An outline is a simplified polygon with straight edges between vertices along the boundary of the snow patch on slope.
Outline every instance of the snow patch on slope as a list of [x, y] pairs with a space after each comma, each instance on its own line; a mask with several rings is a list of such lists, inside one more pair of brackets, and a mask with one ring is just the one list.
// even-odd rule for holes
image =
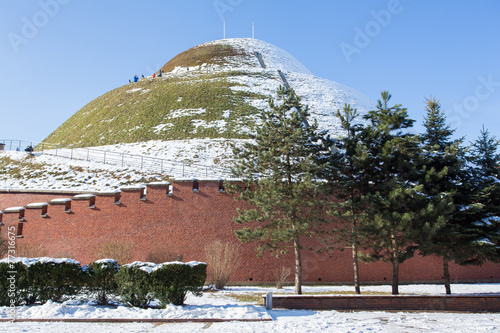
[[307, 74], [312, 74], [301, 62], [284, 50], [276, 46], [261, 40], [248, 38], [235, 38], [233, 39], [226, 39], [214, 41], [199, 45], [200, 47], [208, 45], [228, 45], [245, 50], [250, 56], [252, 67], [261, 67], [255, 55], [254, 57], [255, 52], [261, 53], [263, 57], [264, 63], [267, 68], [278, 70], [277, 69]]

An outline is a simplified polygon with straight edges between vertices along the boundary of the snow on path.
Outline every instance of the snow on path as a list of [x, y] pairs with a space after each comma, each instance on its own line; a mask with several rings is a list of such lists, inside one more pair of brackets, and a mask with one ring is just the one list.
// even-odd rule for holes
[[492, 332], [500, 329], [500, 316], [496, 314], [429, 313], [415, 313], [357, 312], [279, 310], [270, 312], [274, 321], [262, 322], [233, 322], [211, 323], [167, 323], [161, 324], [139, 323], [81, 323], [37, 322], [0, 323], [0, 330], [4, 332], [67, 332], [77, 333], [82, 332], [111, 332], [236, 332], [284, 332], [289, 333], [328, 332], [387, 332], [391, 333], [410, 332]]
[[[248, 287], [231, 287], [226, 290], [213, 293], [204, 293], [202, 297], [195, 297], [189, 294], [185, 306], [170, 306], [163, 310], [157, 309], [133, 309], [121, 306], [95, 306], [89, 303], [79, 305], [75, 300], [60, 304], [51, 302], [44, 305], [25, 307], [19, 307], [19, 318], [148, 318], [246, 319], [272, 318], [272, 321], [260, 322], [186, 323], [86, 323], [36, 322], [0, 323], [0, 332], [94, 332], [256, 332], [437, 332], [487, 332], [500, 330], [500, 313], [456, 313], [422, 312], [344, 311], [275, 310], [267, 311], [262, 307], [247, 302], [235, 301], [229, 294], [264, 294], [269, 291], [276, 291], [276, 288]], [[500, 284], [452, 284], [452, 291], [456, 294], [500, 293]], [[430, 294], [439, 295], [444, 294], [444, 287], [440, 285], [404, 285], [400, 289], [401, 293]], [[323, 286], [313, 287], [305, 286], [303, 292], [339, 292], [352, 291], [352, 286]], [[382, 286], [364, 286], [362, 291], [371, 291], [386, 292], [390, 291], [390, 285]], [[7, 308], [0, 309], [0, 317], [5, 318]], [[293, 288], [288, 287], [278, 292], [292, 293]]]
[[[231, 304], [227, 305], [213, 305], [209, 304], [201, 305], [192, 305], [180, 306], [170, 305], [165, 309], [155, 309], [151, 308], [145, 309], [126, 307], [128, 306], [97, 306], [92, 303], [80, 304], [76, 301], [68, 301], [61, 303], [57, 303], [50, 301], [42, 305], [28, 306], [21, 306], [17, 307], [17, 319], [100, 319], [104, 318], [109, 319], [185, 319], [199, 318], [208, 319], [271, 319], [265, 308], [260, 306]], [[4, 319], [8, 318], [7, 308], [3, 306], [0, 310], [0, 318]]]

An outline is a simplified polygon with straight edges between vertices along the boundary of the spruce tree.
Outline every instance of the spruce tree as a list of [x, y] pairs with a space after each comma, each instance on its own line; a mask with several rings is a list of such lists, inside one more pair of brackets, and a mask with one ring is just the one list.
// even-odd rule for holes
[[[424, 123], [426, 131], [422, 136], [422, 140], [425, 159], [424, 166], [428, 171], [425, 178], [421, 180], [430, 196], [445, 194], [453, 200], [453, 208], [448, 212], [443, 212], [446, 223], [432, 233], [430, 237], [423, 237], [418, 240], [420, 253], [424, 255], [435, 255], [443, 258], [443, 273], [446, 293], [451, 294], [449, 262], [453, 261], [461, 265], [479, 265], [488, 260], [499, 259], [495, 243], [498, 241], [498, 212], [494, 211], [498, 205], [490, 205], [488, 200], [495, 197], [490, 190], [495, 189], [489, 186], [495, 184], [494, 179], [490, 177], [495, 168], [495, 138], [491, 139], [486, 131], [482, 130], [480, 139], [473, 143], [471, 152], [467, 158], [466, 150], [462, 145], [463, 139], [452, 140], [453, 131], [446, 123], [446, 118], [440, 107], [439, 101], [434, 98], [425, 100], [427, 113]], [[467, 165], [467, 159], [473, 163]]]
[[490, 183], [495, 181], [495, 178], [498, 179], [500, 156], [497, 152], [498, 146], [500, 145], [500, 141], [496, 139], [496, 137], [491, 137], [489, 131], [483, 127], [480, 134], [480, 135], [471, 145], [471, 152], [470, 159], [473, 163], [474, 170], [477, 174], [478, 178], [481, 182]]
[[365, 260], [386, 260], [392, 263], [392, 294], [399, 294], [399, 264], [413, 256], [417, 248], [416, 241], [426, 235], [430, 235], [444, 223], [442, 212], [449, 209], [449, 202], [445, 195], [436, 195], [430, 198], [420, 181], [425, 175], [426, 171], [421, 169], [422, 153], [418, 137], [405, 131], [412, 127], [414, 121], [409, 118], [406, 109], [399, 104], [389, 107], [390, 93], [383, 91], [376, 110], [368, 112], [364, 119], [369, 121], [361, 136], [362, 147], [358, 150], [359, 162], [363, 169], [363, 173], [370, 176], [370, 190], [360, 197], [366, 208], [360, 215], [361, 219], [358, 230], [364, 240], [363, 244], [366, 254]]
[[449, 265], [449, 261], [456, 260], [460, 262], [471, 255], [463, 244], [469, 212], [465, 212], [460, 208], [468, 205], [471, 199], [469, 176], [465, 158], [465, 149], [462, 145], [463, 139], [451, 140], [454, 131], [446, 122], [446, 117], [441, 108], [439, 101], [434, 97], [425, 100], [426, 110], [426, 116], [423, 124], [426, 130], [421, 136], [423, 155], [422, 168], [427, 171], [420, 181], [424, 186], [426, 192], [431, 197], [444, 195], [453, 202], [448, 211], [443, 211], [441, 216], [446, 222], [431, 235], [425, 235], [419, 239], [419, 250], [422, 255], [434, 255], [442, 257], [444, 282], [447, 295], [451, 293]]
[[500, 154], [497, 152], [500, 142], [496, 137], [490, 135], [489, 131], [483, 127], [479, 137], [472, 144], [469, 160], [472, 164], [473, 181], [478, 194], [475, 199], [474, 206], [479, 206], [481, 213], [477, 219], [475, 226], [479, 231], [480, 236], [475, 244], [479, 249], [482, 254], [482, 258], [475, 258], [480, 264], [485, 260], [500, 261], [500, 251], [497, 246], [500, 245], [500, 182], [499, 178], [500, 158]]
[[345, 104], [343, 110], [337, 110], [336, 115], [340, 122], [344, 135], [338, 138], [332, 140], [332, 144], [335, 148], [331, 155], [329, 166], [328, 174], [325, 178], [329, 180], [331, 194], [335, 199], [330, 213], [340, 219], [336, 224], [336, 228], [330, 228], [334, 238], [341, 243], [341, 247], [347, 246], [351, 247], [352, 252], [353, 270], [353, 279], [356, 294], [361, 294], [359, 275], [358, 252], [358, 244], [360, 240], [360, 236], [357, 230], [361, 213], [364, 209], [364, 204], [360, 201], [360, 196], [368, 190], [367, 184], [368, 184], [366, 175], [361, 172], [357, 160], [357, 150], [359, 142], [359, 135], [363, 127], [357, 121], [358, 114], [356, 109], [352, 109], [349, 104]]
[[301, 242], [303, 237], [311, 237], [319, 232], [317, 228], [325, 221], [325, 206], [327, 201], [321, 190], [321, 183], [317, 178], [325, 164], [327, 148], [321, 139], [316, 123], [309, 125], [307, 121], [308, 109], [302, 106], [299, 98], [293, 90], [280, 87], [277, 92], [278, 102], [273, 99], [269, 100], [270, 109], [262, 112], [261, 119], [262, 123], [257, 130], [253, 143], [248, 143], [234, 150], [235, 159], [234, 174], [245, 179], [245, 186], [232, 189], [237, 199], [246, 201], [252, 208], [244, 210], [238, 209], [238, 214], [234, 219], [237, 224], [253, 224], [235, 232], [238, 239], [243, 242], [257, 242], [259, 255], [266, 251], [278, 256], [292, 250], [295, 258], [295, 293], [302, 294], [302, 277]]

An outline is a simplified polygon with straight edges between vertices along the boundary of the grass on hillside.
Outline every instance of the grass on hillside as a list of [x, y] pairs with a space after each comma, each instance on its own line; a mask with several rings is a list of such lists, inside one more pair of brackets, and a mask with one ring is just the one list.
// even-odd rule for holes
[[[268, 96], [230, 89], [238, 85], [227, 80], [232, 76], [248, 74], [237, 72], [220, 72], [212, 74], [198, 74], [183, 78], [164, 77], [155, 79], [149, 78], [117, 88], [92, 101], [75, 114], [43, 141], [47, 143], [56, 143], [78, 147], [108, 145], [119, 143], [128, 143], [152, 140], [175, 140], [197, 138], [249, 138], [246, 129], [253, 131], [255, 127], [255, 115], [260, 111], [248, 103], [251, 99], [264, 99]], [[205, 109], [202, 113], [183, 112], [175, 111], [185, 109]]]
[[230, 57], [241, 55], [245, 55], [244, 50], [234, 48], [229, 45], [224, 45], [218, 44], [216, 45], [209, 45], [197, 46], [181, 53], [176, 56], [164, 65], [161, 69], [165, 72], [170, 72], [176, 67], [180, 66], [185, 67], [194, 67], [203, 64], [223, 64], [224, 61]]

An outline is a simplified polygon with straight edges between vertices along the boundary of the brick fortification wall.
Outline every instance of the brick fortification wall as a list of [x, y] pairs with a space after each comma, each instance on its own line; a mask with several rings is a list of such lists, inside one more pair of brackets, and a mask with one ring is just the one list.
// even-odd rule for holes
[[[124, 188], [116, 192], [98, 192], [86, 195], [78, 192], [46, 191], [0, 191], [0, 208], [3, 212], [0, 216], [3, 222], [0, 228], [1, 236], [6, 238], [8, 227], [15, 226], [19, 236], [16, 241], [20, 246], [27, 244], [44, 246], [48, 256], [55, 256], [60, 253], [71, 254], [84, 265], [96, 259], [95, 253], [100, 244], [114, 240], [134, 245], [134, 260], [144, 261], [148, 253], [156, 248], [165, 248], [174, 253], [182, 253], [185, 261], [196, 260], [205, 261], [204, 246], [216, 240], [238, 242], [233, 231], [243, 227], [232, 221], [237, 208], [246, 205], [220, 190], [220, 181], [187, 181], [177, 180], [171, 185], [164, 183], [148, 184], [146, 188]], [[303, 278], [305, 282], [316, 283], [338, 282], [343, 283], [352, 281], [351, 249], [323, 254], [303, 250]], [[282, 266], [293, 268], [294, 261], [291, 254], [276, 258], [266, 254], [258, 258], [254, 249], [255, 244], [242, 244], [241, 250], [243, 261], [232, 281], [248, 284], [274, 281], [274, 270]], [[400, 265], [400, 282], [442, 282], [442, 265], [439, 258], [417, 256]], [[450, 265], [451, 277], [454, 282], [500, 282], [500, 265], [489, 263], [479, 267], [465, 267]], [[362, 282], [375, 283], [391, 283], [391, 263], [360, 264], [360, 277]], [[313, 240], [305, 239], [303, 243], [305, 248]], [[196, 183], [199, 191], [192, 190]]]

